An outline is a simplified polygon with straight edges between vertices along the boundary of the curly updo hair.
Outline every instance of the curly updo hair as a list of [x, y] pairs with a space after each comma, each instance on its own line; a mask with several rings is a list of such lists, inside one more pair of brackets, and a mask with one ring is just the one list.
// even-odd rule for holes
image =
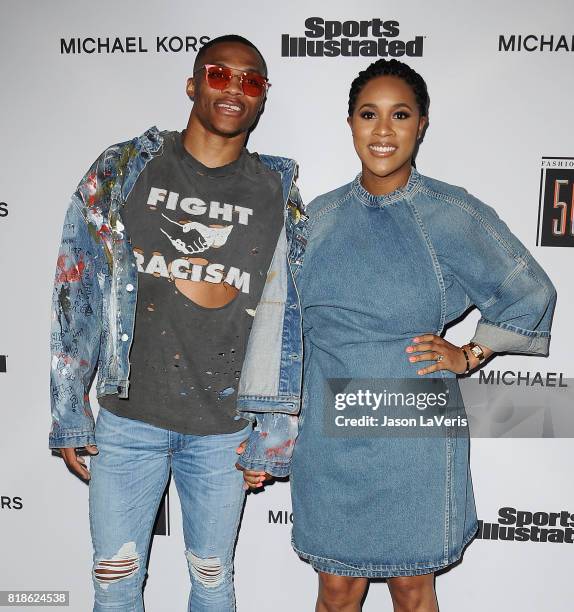
[[403, 80], [410, 86], [414, 93], [418, 108], [421, 116], [428, 116], [428, 112], [430, 101], [425, 81], [416, 71], [406, 64], [395, 59], [388, 60], [384, 59], [379, 59], [371, 64], [356, 77], [352, 82], [349, 94], [348, 112], [349, 118], [353, 114], [358, 96], [365, 85], [372, 79], [381, 76], [394, 76]]

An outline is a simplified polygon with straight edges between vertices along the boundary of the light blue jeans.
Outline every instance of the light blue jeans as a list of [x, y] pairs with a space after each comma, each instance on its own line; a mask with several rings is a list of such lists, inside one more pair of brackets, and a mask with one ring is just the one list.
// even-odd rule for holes
[[238, 527], [245, 497], [242, 474], [235, 467], [237, 446], [248, 437], [251, 425], [237, 433], [205, 436], [186, 435], [153, 426], [140, 421], [119, 417], [100, 407], [95, 434], [99, 454], [91, 458], [91, 478], [89, 488], [90, 525], [94, 550], [93, 580], [95, 592], [94, 611], [143, 612], [142, 586], [145, 579], [149, 547], [155, 519], [171, 468], [181, 502], [185, 545], [191, 581], [188, 610], [195, 612], [231, 612], [235, 610], [233, 578], [233, 556]]

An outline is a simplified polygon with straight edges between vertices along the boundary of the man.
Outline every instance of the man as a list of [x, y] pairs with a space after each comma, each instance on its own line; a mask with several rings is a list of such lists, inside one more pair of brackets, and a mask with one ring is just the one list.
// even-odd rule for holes
[[[283, 230], [286, 204], [299, 206], [293, 160], [249, 154], [244, 147], [248, 133], [262, 113], [268, 87], [266, 62], [253, 44], [242, 37], [231, 35], [211, 40], [199, 50], [186, 90], [193, 104], [185, 132], [159, 132], [154, 128], [129, 142], [110, 147], [96, 160], [75, 191], [65, 221], [54, 290], [51, 389], [53, 422], [49, 447], [58, 449], [70, 471], [90, 482], [90, 522], [94, 551], [93, 579], [95, 592], [94, 610], [143, 610], [142, 587], [154, 520], [171, 468], [182, 505], [185, 544], [192, 586], [188, 609], [194, 612], [234, 610], [233, 551], [244, 498], [242, 473], [234, 467], [237, 447], [247, 438], [252, 424], [235, 414], [236, 393], [249, 332], [274, 253], [285, 253], [286, 234]], [[97, 369], [99, 413], [95, 428], [87, 392]], [[77, 449], [91, 454], [90, 472]]]

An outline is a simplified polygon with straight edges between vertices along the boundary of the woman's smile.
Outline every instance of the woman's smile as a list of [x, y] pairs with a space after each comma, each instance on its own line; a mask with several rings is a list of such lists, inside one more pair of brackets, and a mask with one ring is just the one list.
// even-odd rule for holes
[[398, 147], [394, 145], [386, 143], [373, 143], [367, 146], [372, 154], [376, 157], [388, 157], [395, 153]]

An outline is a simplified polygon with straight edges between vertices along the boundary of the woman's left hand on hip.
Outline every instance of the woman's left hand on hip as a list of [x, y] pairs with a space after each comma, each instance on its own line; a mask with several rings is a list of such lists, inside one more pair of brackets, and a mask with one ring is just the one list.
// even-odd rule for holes
[[412, 344], [407, 347], [406, 351], [409, 355], [408, 359], [411, 363], [426, 362], [431, 361], [433, 364], [427, 365], [416, 372], [420, 375], [423, 375], [440, 370], [448, 370], [458, 374], [465, 373], [467, 364], [463, 349], [434, 334], [422, 334], [412, 339]]

